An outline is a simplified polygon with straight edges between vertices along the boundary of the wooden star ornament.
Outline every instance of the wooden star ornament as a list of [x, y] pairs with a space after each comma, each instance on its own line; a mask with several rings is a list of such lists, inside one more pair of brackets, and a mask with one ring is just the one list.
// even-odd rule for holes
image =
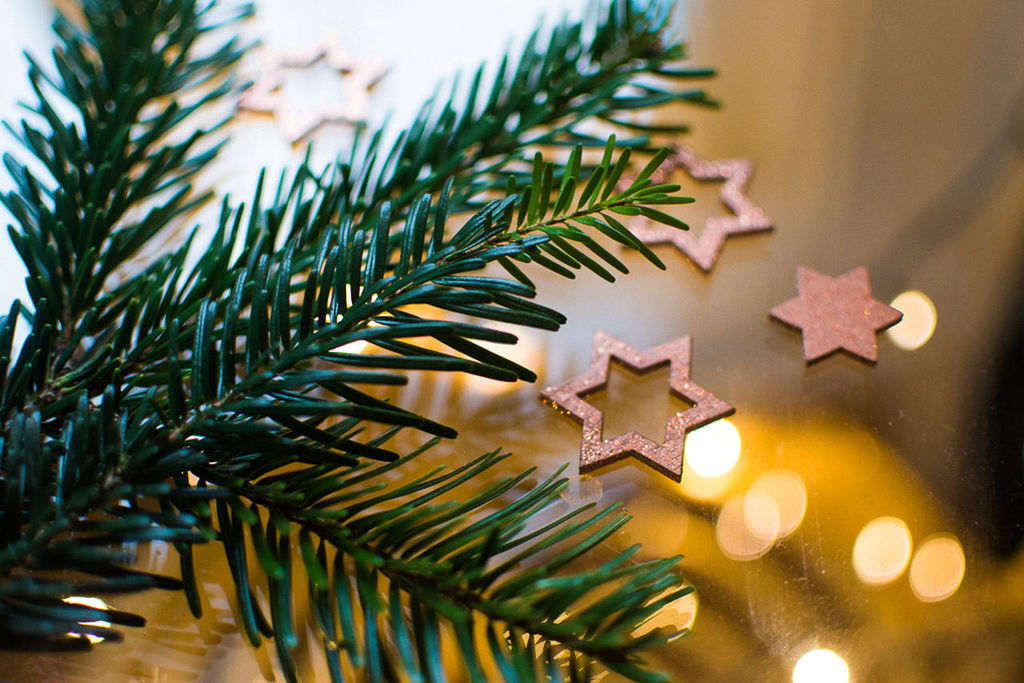
[[753, 163], [748, 159], [705, 160], [691, 148], [683, 145], [676, 147], [659, 172], [660, 176], [654, 179], [655, 183], [669, 182], [670, 175], [680, 167], [697, 182], [724, 181], [719, 194], [720, 201], [733, 215], [708, 218], [699, 236], [694, 233], [655, 223], [645, 218], [637, 222], [633, 233], [647, 245], [673, 244], [705, 272], [709, 272], [718, 260], [726, 239], [730, 235], [768, 231], [773, 227], [771, 219], [746, 196], [746, 189], [753, 172]]
[[[545, 389], [540, 395], [544, 400], [582, 424], [582, 438], [579, 470], [581, 474], [631, 456], [676, 481], [681, 481], [685, 437], [688, 430], [697, 428], [733, 413], [734, 408], [720, 400], [690, 379], [691, 339], [686, 336], [642, 353], [604, 332], [598, 330], [593, 341], [590, 367], [585, 373], [565, 383]], [[604, 413], [585, 400], [584, 396], [605, 387], [608, 382], [609, 363], [612, 359], [636, 373], [645, 373], [669, 364], [670, 368], [669, 388], [672, 394], [690, 403], [691, 407], [673, 415], [666, 423], [664, 442], [660, 445], [633, 431], [609, 440], [603, 438]]]
[[[322, 126], [333, 123], [350, 124], [365, 122], [369, 115], [369, 91], [388, 71], [382, 63], [354, 59], [342, 48], [336, 36], [329, 36], [305, 50], [288, 52], [263, 51], [261, 74], [240, 96], [237, 106], [239, 110], [258, 112], [272, 115], [286, 136], [294, 145], [306, 138]], [[321, 63], [341, 74], [341, 92], [337, 102], [308, 107], [290, 101], [283, 92], [288, 70], [309, 69]]]
[[812, 269], [802, 266], [798, 268], [797, 281], [799, 296], [771, 309], [770, 315], [777, 320], [802, 331], [804, 358], [808, 364], [841, 350], [870, 363], [877, 362], [876, 333], [894, 325], [902, 319], [902, 312], [872, 297], [866, 268], [859, 267], [835, 279]]

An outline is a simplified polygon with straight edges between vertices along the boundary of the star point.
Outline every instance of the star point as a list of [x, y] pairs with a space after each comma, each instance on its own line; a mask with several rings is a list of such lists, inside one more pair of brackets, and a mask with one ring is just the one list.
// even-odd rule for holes
[[809, 364], [841, 350], [872, 364], [877, 361], [876, 333], [894, 325], [902, 319], [902, 312], [872, 297], [867, 268], [858, 267], [841, 276], [833, 278], [801, 265], [797, 273], [798, 296], [773, 308], [770, 313], [771, 317], [802, 332], [804, 359]]
[[705, 160], [689, 147], [681, 144], [675, 148], [655, 182], [666, 182], [672, 172], [682, 167], [691, 178], [699, 182], [725, 181], [720, 191], [720, 201], [733, 215], [708, 218], [700, 235], [655, 223], [647, 219], [638, 221], [634, 234], [647, 245], [672, 243], [706, 273], [711, 271], [718, 259], [729, 235], [770, 231], [773, 227], [771, 219], [746, 196], [746, 189], [753, 172], [753, 163], [748, 159]]
[[[631, 456], [676, 481], [681, 481], [685, 437], [687, 432], [734, 413], [734, 409], [697, 384], [690, 378], [691, 338], [687, 336], [661, 345], [643, 353], [604, 332], [598, 330], [593, 341], [590, 366], [586, 372], [560, 385], [550, 387], [541, 392], [541, 397], [555, 408], [582, 424], [580, 472], [584, 473]], [[605, 387], [608, 382], [609, 364], [613, 359], [633, 371], [642, 374], [669, 364], [669, 384], [671, 393], [691, 404], [688, 409], [676, 413], [666, 421], [664, 442], [659, 444], [633, 431], [606, 441], [603, 434], [604, 413], [585, 400], [584, 396]]]

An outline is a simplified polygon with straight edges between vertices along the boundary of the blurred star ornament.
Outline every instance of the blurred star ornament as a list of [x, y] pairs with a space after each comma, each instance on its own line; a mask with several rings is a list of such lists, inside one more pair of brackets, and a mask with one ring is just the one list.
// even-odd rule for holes
[[711, 161], [701, 158], [691, 147], [680, 145], [666, 161], [654, 183], [666, 183], [676, 169], [682, 168], [693, 179], [700, 182], [724, 181], [719, 196], [722, 203], [733, 215], [708, 218], [700, 235], [655, 223], [645, 218], [637, 221], [633, 233], [647, 245], [672, 243], [706, 273], [710, 271], [718, 260], [726, 239], [730, 235], [768, 231], [773, 228], [771, 219], [745, 195], [753, 170], [752, 161], [745, 159], [736, 159]]
[[860, 267], [834, 279], [810, 268], [799, 266], [797, 277], [799, 296], [773, 308], [769, 314], [777, 320], [802, 331], [804, 358], [808, 364], [841, 350], [870, 363], [877, 362], [876, 333], [898, 323], [902, 317], [902, 312], [872, 297], [866, 268]]
[[[341, 46], [336, 36], [329, 36], [307, 50], [288, 52], [263, 51], [261, 74], [242, 94], [237, 105], [237, 109], [272, 115], [288, 139], [295, 144], [306, 138], [322, 126], [333, 123], [354, 124], [365, 122], [369, 116], [369, 91], [388, 71], [383, 63], [353, 59]], [[341, 75], [341, 92], [338, 102], [306, 107], [291, 101], [283, 92], [288, 70], [310, 69], [322, 63]]]
[[[587, 372], [563, 384], [547, 388], [540, 394], [543, 399], [582, 424], [582, 438], [579, 472], [584, 473], [629, 456], [634, 457], [676, 481], [681, 481], [685, 437], [687, 432], [732, 414], [734, 409], [695, 383], [690, 378], [691, 338], [686, 336], [642, 353], [602, 331], [597, 331], [593, 343], [590, 367]], [[670, 368], [669, 386], [672, 394], [691, 403], [692, 407], [676, 413], [666, 422], [664, 443], [658, 444], [633, 431], [609, 440], [603, 438], [603, 413], [585, 400], [583, 396], [605, 387], [608, 382], [609, 363], [613, 359], [634, 372], [642, 374], [669, 364]]]

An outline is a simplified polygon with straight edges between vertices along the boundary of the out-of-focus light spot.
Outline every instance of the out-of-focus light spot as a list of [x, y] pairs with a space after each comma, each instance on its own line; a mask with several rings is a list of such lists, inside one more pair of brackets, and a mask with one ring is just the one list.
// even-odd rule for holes
[[[63, 599], [65, 603], [84, 606], [99, 609], [108, 609], [109, 607], [105, 602], [98, 598], [82, 596], [71, 596]], [[101, 621], [81, 622], [85, 625], [104, 627], [108, 627], [112, 624], [110, 622], [99, 620]], [[96, 643], [104, 640], [102, 637], [91, 634], [84, 634], [90, 643]], [[68, 635], [77, 636], [81, 636], [82, 634], [72, 632]]]
[[824, 649], [814, 649], [801, 656], [794, 667], [792, 675], [792, 683], [847, 683], [850, 677], [849, 668], [845, 660], [832, 650]]
[[734, 470], [718, 477], [704, 477], [684, 467], [681, 483], [681, 489], [687, 497], [701, 501], [716, 501], [725, 498], [732, 488], [734, 483]]
[[906, 568], [910, 558], [912, 547], [912, 539], [909, 529], [904, 521], [895, 517], [879, 517], [866, 524], [859, 533], [853, 547], [852, 559], [855, 572], [863, 583], [873, 586], [880, 586], [890, 583], [898, 578]]
[[751, 491], [746, 494], [743, 501], [744, 524], [751, 535], [769, 542], [773, 542], [779, 537], [780, 529], [780, 511], [776, 501], [773, 497], [765, 493], [757, 491]]
[[[676, 630], [691, 629], [696, 619], [698, 607], [698, 600], [694, 591], [664, 605], [648, 619], [635, 629], [634, 636], [641, 636], [652, 631], [657, 628], [664, 627]], [[655, 600], [664, 596], [664, 593]]]
[[766, 473], [758, 477], [750, 487], [750, 494], [759, 493], [766, 494], [772, 498], [777, 506], [779, 521], [778, 537], [783, 537], [795, 531], [802, 521], [806, 510], [806, 489], [800, 476], [793, 472], [782, 470], [774, 470]]
[[915, 290], [910, 290], [900, 294], [891, 302], [891, 306], [902, 312], [903, 316], [902, 320], [891, 328], [887, 332], [894, 344], [905, 350], [915, 350], [924, 345], [931, 337], [936, 327], [937, 321], [937, 313], [933, 302], [922, 292]]
[[[494, 329], [515, 334], [519, 338], [515, 344], [504, 344], [491, 342], [477, 341], [477, 344], [503, 357], [538, 372], [543, 356], [543, 347], [540, 337], [536, 333], [509, 325], [503, 326], [488, 324]], [[517, 381], [508, 382], [467, 374], [463, 376], [466, 389], [477, 394], [488, 395], [499, 395], [520, 389], [524, 385]]]
[[938, 535], [925, 540], [918, 549], [910, 566], [909, 577], [911, 588], [915, 596], [923, 602], [937, 602], [952, 596], [958, 589], [964, 577], [966, 563], [963, 548], [956, 538], [948, 535]]
[[689, 467], [697, 474], [705, 478], [721, 477], [733, 469], [739, 461], [741, 446], [740, 436], [735, 426], [726, 419], [720, 419], [687, 434], [684, 447], [684, 470]]
[[[720, 548], [727, 557], [737, 560], [752, 560], [766, 553], [771, 547], [776, 539], [778, 530], [778, 510], [771, 498], [764, 494], [755, 494], [753, 499], [747, 494], [741, 494], [729, 499], [721, 508], [716, 525], [716, 538]], [[771, 527], [774, 520], [774, 534]], [[756, 534], [752, 527], [758, 530]]]

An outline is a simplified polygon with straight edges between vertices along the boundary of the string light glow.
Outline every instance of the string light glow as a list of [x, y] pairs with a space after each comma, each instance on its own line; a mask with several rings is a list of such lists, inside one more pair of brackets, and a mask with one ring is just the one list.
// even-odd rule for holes
[[778, 535], [779, 523], [779, 514], [773, 498], [762, 493], [736, 495], [722, 506], [716, 525], [716, 539], [723, 554], [731, 559], [744, 561], [753, 560], [765, 554], [773, 545]]
[[690, 432], [686, 438], [684, 456], [684, 471], [689, 468], [702, 477], [713, 478], [723, 476], [735, 467], [739, 460], [741, 449], [741, 441], [739, 433], [735, 426], [727, 419], [721, 419]]
[[691, 499], [702, 501], [715, 501], [723, 499], [730, 493], [734, 484], [736, 468], [721, 476], [715, 477], [703, 477], [692, 470], [684, 467], [681, 483], [682, 492]]
[[801, 656], [794, 667], [792, 675], [792, 683], [847, 683], [850, 679], [849, 667], [845, 660], [832, 650], [824, 649], [814, 649]]
[[922, 292], [915, 290], [910, 290], [900, 294], [890, 303], [893, 307], [903, 312], [903, 319], [886, 332], [895, 345], [905, 350], [914, 350], [920, 348], [930, 339], [936, 328], [937, 322], [937, 313], [933, 302]]
[[957, 591], [964, 577], [966, 564], [963, 548], [957, 539], [949, 535], [938, 535], [926, 539], [917, 551], [910, 566], [909, 579], [911, 588], [915, 596], [923, 602], [937, 602], [950, 597]]
[[912, 547], [912, 539], [909, 529], [903, 520], [895, 517], [881, 517], [871, 521], [862, 528], [854, 544], [852, 561], [854, 569], [861, 581], [869, 586], [881, 586], [895, 581], [905, 570], [910, 558]]
[[758, 477], [750, 487], [750, 495], [763, 494], [769, 496], [774, 501], [778, 514], [779, 525], [778, 536], [783, 537], [795, 531], [803, 520], [806, 509], [807, 497], [806, 490], [802, 478], [796, 473], [783, 470], [774, 470], [766, 473]]
[[781, 528], [781, 516], [779, 507], [776, 500], [769, 494], [758, 491], [750, 491], [744, 496], [743, 505], [743, 518], [746, 529], [752, 536], [772, 543], [779, 537]]

